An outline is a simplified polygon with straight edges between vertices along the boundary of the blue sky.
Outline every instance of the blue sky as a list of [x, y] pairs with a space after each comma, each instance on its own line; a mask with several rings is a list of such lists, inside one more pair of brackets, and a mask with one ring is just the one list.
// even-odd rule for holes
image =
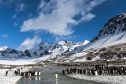
[[29, 49], [33, 47], [42, 41], [50, 43], [52, 43], [56, 42], [60, 40], [67, 40], [76, 42], [80, 42], [86, 40], [91, 40], [98, 32], [103, 26], [110, 18], [123, 12], [126, 12], [126, 0], [0, 0], [0, 46], [4, 46], [6, 45], [12, 48], [21, 49]]

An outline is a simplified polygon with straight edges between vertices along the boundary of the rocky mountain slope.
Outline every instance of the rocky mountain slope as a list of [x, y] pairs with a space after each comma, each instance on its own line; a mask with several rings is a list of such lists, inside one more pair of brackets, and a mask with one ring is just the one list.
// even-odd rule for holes
[[[112, 60], [125, 59], [126, 55], [125, 51], [126, 47], [125, 48], [126, 44], [125, 45], [126, 41], [126, 13], [122, 13], [122, 14], [116, 16], [109, 20], [103, 27], [99, 32], [97, 36], [91, 40], [91, 42], [87, 44], [87, 45], [83, 47], [83, 51], [80, 52], [74, 55], [71, 55], [69, 59], [71, 59], [68, 61], [81, 62], [88, 61], [105, 60]], [[76, 56], [78, 55], [78, 57], [74, 57]]]
[[116, 16], [109, 20], [99, 32], [97, 36], [94, 38], [92, 40], [89, 45], [87, 49], [96, 48], [100, 48], [108, 46], [111, 46], [119, 44], [124, 43], [126, 42], [126, 13], [122, 13], [122, 14]]
[[103, 27], [99, 32], [97, 36], [93, 39], [92, 40], [93, 42], [101, 38], [103, 38], [107, 36], [112, 35], [118, 34], [124, 32], [126, 32], [126, 13], [122, 13], [122, 14], [116, 16], [110, 19]]

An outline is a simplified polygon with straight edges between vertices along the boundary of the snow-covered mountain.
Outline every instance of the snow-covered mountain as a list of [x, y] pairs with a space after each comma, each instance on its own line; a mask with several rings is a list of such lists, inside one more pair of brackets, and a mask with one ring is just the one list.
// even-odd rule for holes
[[84, 49], [80, 52], [70, 56], [69, 60], [77, 62], [80, 61], [78, 62], [83, 61], [81, 62], [87, 61], [104, 60], [108, 60], [121, 59], [125, 59], [125, 55], [126, 55], [125, 51], [126, 47], [125, 49], [126, 43], [125, 45], [126, 41], [126, 13], [122, 13], [122, 14], [116, 16], [109, 20], [103, 27], [99, 32], [97, 36], [91, 40], [91, 42], [87, 44], [88, 45], [82, 47], [82, 46], [80, 47]]
[[13, 49], [9, 48], [2, 48], [4, 49], [0, 51], [0, 58], [17, 58], [24, 57], [25, 56], [24, 52]]
[[99, 32], [98, 35], [91, 41], [95, 41], [101, 38], [107, 37], [107, 36], [111, 35], [115, 35], [119, 34], [123, 32], [126, 32], [126, 13], [122, 13], [122, 14], [116, 16], [110, 19], [103, 27]]
[[50, 55], [50, 58], [56, 58], [58, 56], [62, 56], [64, 54], [72, 51], [77, 47], [81, 45], [84, 45], [85, 43], [84, 44], [76, 43], [69, 41], [60, 41], [54, 44], [52, 44], [44, 43], [44, 42], [39, 44], [39, 45], [34, 48], [29, 50], [26, 50], [23, 52], [27, 52], [25, 51], [29, 52], [29, 56], [34, 57], [40, 57], [48, 55]]
[[[111, 19], [105, 24], [96, 37], [91, 40], [91, 42], [90, 42], [86, 40], [84, 42], [74, 43], [76, 42], [66, 41], [60, 41], [56, 43], [51, 44], [42, 42], [38, 45], [31, 49], [23, 51], [19, 51], [14, 49], [12, 49], [5, 47], [0, 48], [0, 55], [1, 57], [12, 58], [20, 58], [31, 57], [35, 58], [38, 57], [43, 58], [41, 57], [48, 59], [48, 60], [52, 60], [58, 62], [67, 62], [71, 61], [75, 62], [82, 61], [82, 62], [87, 61], [104, 60], [109, 60], [125, 58], [125, 53], [124, 53], [126, 49], [125, 47], [126, 45], [126, 13], [122, 13], [122, 14], [116, 16]], [[122, 47], [123, 45], [123, 49]]]
[[100, 31], [96, 37], [92, 39], [92, 40], [89, 45], [87, 49], [92, 48], [100, 48], [108, 46], [111, 46], [119, 44], [124, 43], [126, 42], [126, 13], [122, 13], [122, 14], [116, 16], [109, 20]]
[[50, 60], [51, 59], [57, 58], [58, 55], [59, 57], [66, 53], [73, 51], [76, 47], [84, 45], [89, 42], [87, 41], [87, 39], [86, 41], [80, 43], [76, 43], [69, 41], [60, 41], [56, 43], [52, 44], [42, 42], [38, 45], [31, 49], [26, 50], [22, 51], [21, 51], [14, 49], [9, 48], [6, 46], [0, 48], [0, 58], [23, 58], [30, 57], [35, 58], [40, 57], [49, 56]]
[[9, 47], [7, 46], [2, 46], [1, 48], [0, 46], [0, 51], [3, 51], [7, 49]]

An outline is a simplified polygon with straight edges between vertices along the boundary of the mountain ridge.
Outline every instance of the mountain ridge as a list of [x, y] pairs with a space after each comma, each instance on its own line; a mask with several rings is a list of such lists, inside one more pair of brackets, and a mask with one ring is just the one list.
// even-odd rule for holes
[[75, 47], [85, 45], [89, 42], [86, 40], [87, 41], [76, 43], [75, 43], [71, 41], [60, 41], [56, 43], [49, 44], [49, 43], [42, 42], [38, 45], [31, 49], [27, 49], [23, 51], [14, 49], [12, 49], [6, 46], [6, 47], [4, 46], [0, 48], [1, 49], [0, 54], [1, 57], [6, 58], [16, 58], [31, 57], [35, 58], [38, 57], [42, 57], [48, 55], [52, 55], [52, 58], [57, 57], [55, 56], [60, 55], [66, 52], [74, 50]]

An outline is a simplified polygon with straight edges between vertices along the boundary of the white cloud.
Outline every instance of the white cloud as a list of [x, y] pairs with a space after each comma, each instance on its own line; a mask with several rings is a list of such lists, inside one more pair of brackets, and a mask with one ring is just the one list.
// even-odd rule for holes
[[1, 35], [2, 38], [7, 38], [9, 36], [6, 34]]
[[27, 38], [23, 41], [19, 47], [20, 50], [31, 49], [41, 42], [41, 38], [40, 38], [37, 36], [36, 36], [32, 38]]
[[[105, 1], [107, 0], [49, 0], [48, 2], [45, 0], [41, 0], [41, 5], [40, 3], [39, 8], [40, 12], [38, 17], [29, 19], [25, 21], [24, 22], [22, 26], [21, 27], [21, 31], [23, 32], [30, 31], [34, 31], [43, 30], [55, 35], [63, 36], [67, 36], [73, 33], [72, 28], [74, 26], [78, 24], [79, 24], [79, 22], [85, 21], [89, 21], [95, 17], [95, 15], [91, 13], [92, 9], [97, 6], [101, 4]], [[77, 16], [77, 15], [81, 15], [80, 19], [78, 20], [77, 20], [73, 18]]]
[[82, 20], [86, 21], [90, 21], [91, 19], [95, 17], [95, 15], [91, 13], [89, 13], [82, 18], [81, 19], [79, 22], [83, 21]]

